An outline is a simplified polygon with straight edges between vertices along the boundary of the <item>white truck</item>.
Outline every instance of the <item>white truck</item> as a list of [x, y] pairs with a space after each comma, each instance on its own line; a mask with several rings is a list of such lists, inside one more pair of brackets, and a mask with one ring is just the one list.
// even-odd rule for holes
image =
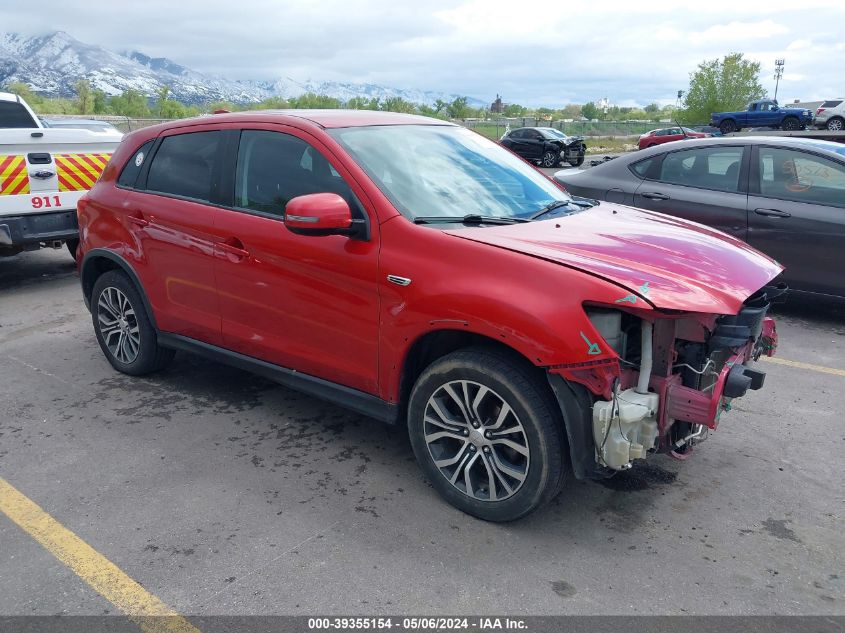
[[45, 247], [60, 248], [64, 242], [74, 257], [78, 242], [76, 202], [96, 182], [123, 136], [116, 130], [93, 131], [89, 129], [51, 128], [45, 127], [30, 107], [17, 95], [0, 92], [0, 257]]

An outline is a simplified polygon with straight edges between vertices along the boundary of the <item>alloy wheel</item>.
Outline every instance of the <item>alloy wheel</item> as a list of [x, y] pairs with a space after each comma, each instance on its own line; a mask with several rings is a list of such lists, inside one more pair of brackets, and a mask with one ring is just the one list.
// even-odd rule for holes
[[843, 127], [843, 120], [838, 118], [834, 118], [829, 121], [826, 126], [829, 131], [842, 131]]
[[99, 329], [106, 346], [115, 359], [125, 364], [131, 364], [138, 356], [141, 344], [139, 326], [135, 311], [128, 298], [122, 291], [109, 285], [100, 293], [97, 305], [97, 316]]
[[495, 391], [477, 382], [466, 380], [457, 380], [441, 385], [427, 401], [424, 417], [424, 435], [427, 448], [435, 466], [451, 485], [470, 498], [482, 501], [501, 501], [514, 495], [521, 487], [527, 477], [530, 460], [530, 452], [524, 427], [512, 407]]

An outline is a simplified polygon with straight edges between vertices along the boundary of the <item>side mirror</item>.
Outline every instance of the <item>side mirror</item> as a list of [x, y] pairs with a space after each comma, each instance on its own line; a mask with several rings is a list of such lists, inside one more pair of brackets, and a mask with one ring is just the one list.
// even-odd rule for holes
[[294, 233], [302, 235], [317, 236], [338, 235], [357, 236], [367, 227], [363, 220], [353, 220], [350, 208], [346, 201], [339, 195], [332, 193], [317, 193], [295, 197], [288, 202], [285, 211], [284, 223], [287, 229]]

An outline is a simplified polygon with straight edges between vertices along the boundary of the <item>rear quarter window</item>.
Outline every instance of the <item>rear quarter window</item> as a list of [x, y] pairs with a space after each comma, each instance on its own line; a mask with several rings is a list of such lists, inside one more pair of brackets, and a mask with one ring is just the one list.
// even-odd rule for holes
[[139, 175], [149, 154], [149, 151], [152, 146], [154, 141], [151, 140], [146, 143], [136, 150], [130, 157], [122, 170], [117, 182], [118, 186], [128, 188], [135, 188], [137, 181]]
[[824, 102], [821, 107], [826, 108], [831, 108], [838, 107], [842, 102], [842, 100], [830, 100]]
[[651, 167], [659, 156], [655, 156], [650, 158], [636, 162], [629, 166], [629, 168], [638, 178], [645, 179]]

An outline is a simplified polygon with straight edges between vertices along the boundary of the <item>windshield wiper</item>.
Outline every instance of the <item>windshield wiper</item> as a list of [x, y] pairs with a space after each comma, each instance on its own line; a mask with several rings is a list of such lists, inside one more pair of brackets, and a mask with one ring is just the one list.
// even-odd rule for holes
[[597, 202], [586, 198], [574, 197], [567, 201], [554, 201], [545, 206], [535, 213], [527, 218], [528, 221], [535, 220], [557, 209], [568, 206], [572, 206], [580, 208], [589, 208], [596, 206]]
[[526, 218], [510, 217], [484, 216], [476, 214], [468, 214], [463, 216], [420, 216], [413, 218], [415, 224], [459, 223], [475, 225], [486, 224], [491, 224], [506, 225], [530, 221]]
[[536, 220], [545, 215], [559, 208], [564, 207], [568, 207], [572, 202], [571, 200], [563, 201], [557, 200], [559, 201], [554, 201], [543, 207], [538, 211], [532, 215], [527, 218], [530, 221]]

